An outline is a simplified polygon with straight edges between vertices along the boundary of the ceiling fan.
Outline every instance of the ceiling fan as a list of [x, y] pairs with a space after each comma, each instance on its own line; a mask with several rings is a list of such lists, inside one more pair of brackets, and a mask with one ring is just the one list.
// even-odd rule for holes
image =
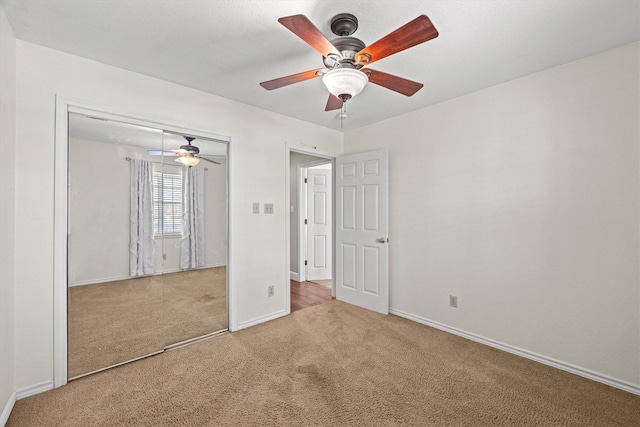
[[175, 161], [190, 167], [197, 165], [201, 159], [216, 164], [222, 164], [218, 162], [207, 158], [202, 155], [198, 147], [191, 144], [192, 141], [197, 138], [188, 136], [184, 136], [188, 144], [181, 145], [179, 149], [168, 151], [148, 150], [148, 155], [179, 156]]
[[277, 19], [280, 23], [299, 37], [313, 48], [322, 54], [325, 67], [295, 74], [259, 83], [264, 89], [271, 90], [318, 77], [322, 77], [323, 82], [330, 92], [325, 111], [341, 109], [346, 101], [359, 94], [368, 82], [376, 84], [410, 97], [423, 87], [423, 84], [369, 68], [371, 63], [427, 41], [438, 37], [438, 32], [426, 15], [421, 15], [375, 42], [367, 46], [360, 39], [350, 36], [357, 30], [358, 20], [353, 14], [343, 13], [333, 17], [331, 21], [331, 31], [339, 37], [329, 41], [305, 15], [294, 15]]

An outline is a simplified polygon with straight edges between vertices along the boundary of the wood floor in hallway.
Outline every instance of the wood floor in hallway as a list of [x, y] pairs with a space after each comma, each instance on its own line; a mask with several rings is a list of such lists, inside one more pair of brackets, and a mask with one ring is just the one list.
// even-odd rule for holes
[[309, 282], [299, 282], [292, 280], [290, 281], [291, 297], [291, 312], [327, 302], [332, 300], [331, 289], [315, 283]]

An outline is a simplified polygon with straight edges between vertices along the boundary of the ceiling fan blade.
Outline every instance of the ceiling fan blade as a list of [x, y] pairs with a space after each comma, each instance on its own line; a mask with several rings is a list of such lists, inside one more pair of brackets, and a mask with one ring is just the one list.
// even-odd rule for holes
[[312, 47], [326, 57], [330, 54], [334, 54], [340, 56], [341, 54], [310, 20], [305, 16], [300, 14], [291, 16], [279, 18], [278, 21]]
[[147, 149], [147, 154], [153, 156], [174, 156], [178, 155], [176, 152], [172, 151], [149, 150], [148, 151]]
[[332, 94], [329, 94], [329, 97], [326, 106], [325, 111], [330, 111], [340, 109], [343, 107], [343, 101], [339, 98]]
[[355, 59], [358, 64], [365, 65], [370, 64], [376, 61], [429, 40], [438, 37], [438, 32], [430, 20], [425, 14], [420, 16], [361, 50], [355, 55]]
[[204, 157], [198, 156], [197, 157], [197, 158], [216, 164], [220, 165], [221, 163]]
[[425, 85], [421, 83], [415, 82], [407, 79], [386, 73], [367, 68], [362, 70], [368, 77], [370, 82], [384, 87], [407, 96], [412, 96]]
[[300, 82], [318, 77], [318, 72], [323, 69], [316, 69], [295, 74], [259, 83], [261, 86], [268, 90], [272, 90], [292, 84]]

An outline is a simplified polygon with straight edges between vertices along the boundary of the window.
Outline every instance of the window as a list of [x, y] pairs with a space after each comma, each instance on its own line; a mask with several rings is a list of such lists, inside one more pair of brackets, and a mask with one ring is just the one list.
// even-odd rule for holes
[[153, 170], [153, 211], [154, 235], [182, 234], [182, 214], [183, 210], [182, 203], [182, 177], [181, 173], [171, 172], [163, 172]]

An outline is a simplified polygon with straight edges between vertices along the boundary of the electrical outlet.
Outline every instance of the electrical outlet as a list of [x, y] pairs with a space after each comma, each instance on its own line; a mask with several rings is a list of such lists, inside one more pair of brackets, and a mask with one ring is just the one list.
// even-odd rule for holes
[[458, 306], [458, 297], [453, 295], [449, 295], [449, 303], [451, 307], [457, 308]]
[[253, 213], [255, 214], [259, 214], [260, 212], [260, 204], [258, 203], [253, 203]]
[[274, 295], [274, 285], [269, 285], [268, 288], [268, 297], [273, 297]]
[[272, 203], [265, 203], [264, 206], [264, 213], [267, 214], [273, 214], [274, 212], [274, 208]]

